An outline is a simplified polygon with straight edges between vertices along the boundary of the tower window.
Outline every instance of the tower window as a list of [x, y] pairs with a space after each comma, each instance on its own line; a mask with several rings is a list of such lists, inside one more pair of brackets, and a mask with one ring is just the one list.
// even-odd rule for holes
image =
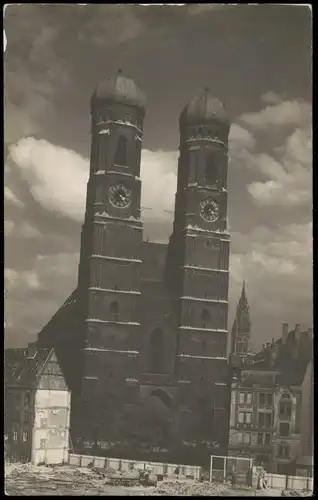
[[96, 203], [97, 203], [101, 204], [103, 201], [103, 196], [104, 186], [102, 185], [97, 185], [96, 190]]
[[203, 309], [203, 310], [201, 314], [201, 320], [204, 322], [206, 322], [210, 320], [210, 314], [208, 310], [207, 309]]
[[103, 123], [109, 120], [109, 114], [107, 110], [105, 110], [101, 109], [98, 113], [97, 115], [97, 119], [99, 123]]
[[120, 165], [125, 166], [127, 163], [127, 138], [123, 136], [120, 136], [118, 142], [114, 163], [117, 165]]
[[118, 303], [116, 301], [112, 301], [110, 305], [110, 312], [112, 321], [118, 321], [119, 309]]
[[163, 369], [164, 349], [164, 332], [160, 329], [156, 329], [151, 333], [150, 344], [149, 369], [150, 372], [155, 373], [162, 373]]
[[199, 166], [199, 150], [197, 149], [190, 149], [189, 152], [189, 161], [190, 169], [188, 182], [195, 182], [197, 179], [198, 170]]
[[128, 123], [132, 123], [132, 119], [130, 114], [126, 114], [125, 117], [125, 122]]
[[218, 169], [216, 159], [216, 152], [208, 149], [207, 151], [206, 158], [206, 163], [204, 177], [207, 182], [211, 185], [217, 184], [218, 180]]

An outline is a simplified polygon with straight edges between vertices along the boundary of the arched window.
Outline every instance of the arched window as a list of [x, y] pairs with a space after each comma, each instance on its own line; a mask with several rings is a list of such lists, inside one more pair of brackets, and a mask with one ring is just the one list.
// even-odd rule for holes
[[218, 168], [217, 163], [216, 152], [215, 151], [211, 149], [207, 149], [206, 154], [206, 163], [205, 168], [204, 179], [211, 185], [215, 185], [218, 181]]
[[283, 393], [280, 399], [279, 408], [279, 415], [280, 419], [287, 420], [291, 419], [292, 409], [292, 401], [290, 395], [286, 393]]
[[96, 204], [101, 204], [103, 203], [104, 195], [104, 186], [100, 184], [99, 183], [96, 187]]
[[155, 329], [152, 333], [150, 339], [149, 362], [149, 372], [154, 373], [162, 373], [163, 369], [164, 361], [164, 334], [161, 329]]
[[138, 117], [137, 120], [136, 124], [138, 129], [141, 130], [142, 130], [142, 119]]
[[189, 175], [188, 182], [195, 182], [197, 181], [199, 165], [200, 150], [198, 149], [189, 149]]
[[201, 315], [201, 320], [204, 322], [208, 322], [210, 319], [210, 314], [208, 310], [207, 309], [203, 309]]
[[112, 301], [114, 302], [111, 302], [109, 307], [110, 311], [111, 319], [113, 321], [118, 321], [119, 309], [118, 303], [116, 301]]
[[155, 390], [151, 392], [150, 396], [155, 397], [156, 397], [161, 400], [161, 401], [167, 408], [171, 408], [173, 403], [171, 398], [169, 394], [167, 394], [164, 390], [160, 389], [155, 389]]
[[120, 136], [118, 140], [117, 148], [114, 162], [116, 165], [120, 165], [125, 166], [127, 163], [127, 138], [123, 136]]

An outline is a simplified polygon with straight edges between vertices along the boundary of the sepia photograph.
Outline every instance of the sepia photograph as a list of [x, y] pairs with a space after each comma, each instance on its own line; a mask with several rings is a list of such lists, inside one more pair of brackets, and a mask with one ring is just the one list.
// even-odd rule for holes
[[5, 495], [174, 496], [313, 496], [313, 215], [312, 148], [312, 13], [310, 5], [240, 4], [98, 4], [22, 3], [5, 5], [3, 10], [4, 132], [4, 486]]

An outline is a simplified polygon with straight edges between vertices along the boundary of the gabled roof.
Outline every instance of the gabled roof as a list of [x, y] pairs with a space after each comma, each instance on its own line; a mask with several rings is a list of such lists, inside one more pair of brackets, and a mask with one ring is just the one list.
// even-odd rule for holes
[[36, 350], [34, 346], [34, 357], [28, 357], [28, 349], [23, 348], [15, 349], [5, 349], [4, 356], [4, 374], [5, 384], [11, 386], [21, 386], [34, 387], [38, 379], [39, 375], [50, 355], [53, 349], [47, 348], [40, 348]]

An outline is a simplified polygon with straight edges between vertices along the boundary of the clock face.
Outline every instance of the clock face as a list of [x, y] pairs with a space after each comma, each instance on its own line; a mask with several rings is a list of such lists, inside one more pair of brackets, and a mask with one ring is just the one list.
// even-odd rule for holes
[[130, 188], [129, 188], [123, 184], [115, 184], [110, 187], [109, 192], [109, 199], [111, 203], [115, 206], [119, 208], [125, 208], [129, 206], [131, 202], [131, 192]]
[[219, 213], [219, 207], [218, 203], [213, 200], [212, 198], [207, 198], [209, 199], [202, 200], [200, 204], [200, 214], [203, 219], [208, 222], [214, 222], [218, 219]]

